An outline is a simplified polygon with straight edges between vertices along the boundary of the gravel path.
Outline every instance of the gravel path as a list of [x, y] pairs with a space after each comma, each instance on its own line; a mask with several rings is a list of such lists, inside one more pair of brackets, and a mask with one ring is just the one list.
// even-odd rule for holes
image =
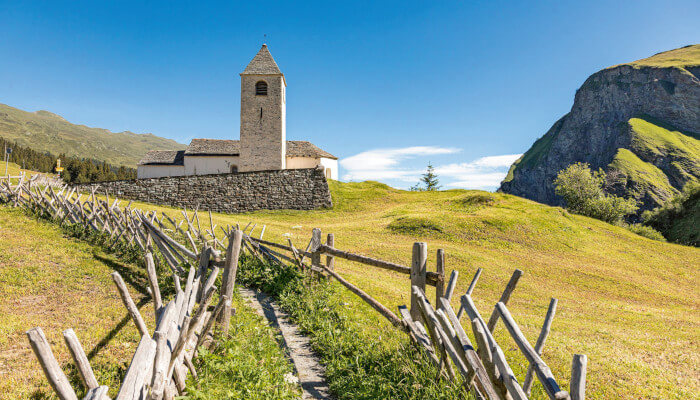
[[295, 325], [290, 322], [286, 313], [281, 310], [268, 296], [261, 292], [241, 287], [239, 291], [243, 298], [247, 300], [256, 312], [267, 319], [270, 325], [281, 332], [283, 339], [283, 343], [294, 366], [301, 386], [303, 390], [302, 399], [332, 399], [325, 377], [325, 367], [320, 363], [318, 358], [311, 348], [309, 339], [300, 333]]

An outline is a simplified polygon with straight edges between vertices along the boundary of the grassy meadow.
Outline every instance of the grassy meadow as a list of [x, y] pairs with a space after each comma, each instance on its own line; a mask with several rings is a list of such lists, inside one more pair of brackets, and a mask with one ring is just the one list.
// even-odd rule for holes
[[[39, 325], [46, 335], [59, 362], [63, 364], [71, 359], [62, 335], [63, 330], [73, 328], [87, 353], [100, 383], [116, 387], [141, 337], [124, 308], [110, 275], [116, 269], [124, 278], [149, 327], [153, 326], [152, 313], [147, 302], [145, 274], [134, 274], [134, 266], [122, 263], [113, 257], [80, 240], [66, 238], [60, 228], [48, 222], [38, 221], [25, 215], [18, 209], [0, 208], [0, 294], [5, 300], [0, 303], [0, 399], [55, 398], [26, 338], [25, 331]], [[79, 387], [76, 370], [68, 366], [69, 375], [75, 387]]]
[[[25, 331], [39, 325], [46, 335], [54, 353], [80, 399], [85, 393], [62, 336], [62, 330], [73, 328], [87, 354], [99, 383], [110, 387], [110, 397], [114, 398], [140, 339], [140, 335], [122, 302], [110, 275], [115, 270], [122, 275], [151, 333], [155, 325], [150, 298], [146, 291], [148, 284], [143, 266], [122, 262], [121, 257], [107, 253], [96, 243], [72, 237], [55, 224], [25, 215], [21, 210], [0, 206], [0, 295], [6, 300], [0, 303], [0, 399], [56, 399], [26, 338]], [[218, 342], [218, 346], [210, 351], [203, 350], [198, 362], [199, 382], [191, 382], [188, 399], [247, 398], [252, 399], [295, 399], [300, 391], [298, 384], [286, 381], [293, 368], [279, 342], [279, 335], [239, 297], [234, 295], [233, 304], [236, 311], [231, 320], [231, 336]], [[170, 299], [173, 290], [169, 274], [160, 274], [159, 279], [164, 299]]]
[[[377, 182], [348, 183], [330, 182], [335, 208], [315, 211], [265, 211], [236, 215], [213, 214], [217, 225], [257, 223], [256, 233], [266, 224], [265, 238], [282, 242], [289, 236], [299, 248], [305, 246], [314, 227], [335, 235], [336, 247], [409, 265], [414, 241], [427, 241], [430, 253], [429, 270], [435, 270], [435, 251], [442, 247], [446, 253], [448, 274], [453, 268], [461, 273], [456, 293], [464, 293], [477, 267], [485, 269], [474, 293], [474, 299], [482, 314], [490, 314], [513, 270], [519, 268], [525, 272], [509, 304], [514, 317], [532, 343], [536, 340], [551, 296], [559, 299], [557, 314], [544, 351], [544, 358], [565, 386], [569, 380], [571, 357], [575, 352], [589, 355], [588, 394], [591, 399], [616, 398], [688, 399], [700, 397], [700, 318], [698, 313], [700, 249], [646, 239], [622, 228], [510, 195], [473, 191], [408, 192], [393, 189]], [[392, 309], [409, 302], [409, 283], [407, 276], [337, 259], [336, 270]], [[406, 339], [355, 297], [348, 295], [346, 299], [352, 317], [364, 326], [364, 334], [389, 346], [397, 346]], [[495, 332], [519, 379], [523, 379], [527, 364], [500, 323]], [[138, 207], [161, 210], [174, 217], [176, 210], [140, 203]], [[209, 225], [205, 214], [200, 214], [202, 225]], [[536, 398], [543, 398], [542, 392], [535, 386]]]

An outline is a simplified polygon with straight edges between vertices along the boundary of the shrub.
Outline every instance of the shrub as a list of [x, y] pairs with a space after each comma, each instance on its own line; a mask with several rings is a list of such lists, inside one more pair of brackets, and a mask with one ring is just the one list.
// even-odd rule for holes
[[700, 245], [700, 183], [696, 181], [691, 181], [686, 184], [681, 193], [676, 195], [657, 208], [651, 211], [647, 211], [642, 214], [642, 219], [645, 224], [663, 233], [665, 237], [669, 240], [683, 244], [698, 246]]
[[555, 187], [555, 193], [564, 199], [569, 211], [602, 220], [611, 223], [619, 223], [627, 215], [634, 213], [638, 208], [635, 199], [628, 199], [608, 194], [603, 190], [606, 180], [606, 174], [603, 170], [591, 171], [588, 164], [582, 163], [575, 163], [558, 173], [554, 181]]
[[628, 230], [639, 235], [653, 240], [662, 241], [667, 241], [664, 237], [660, 232], [649, 226], [641, 224], [631, 224], [623, 226]]
[[435, 222], [424, 218], [414, 217], [400, 217], [391, 222], [387, 227], [390, 230], [398, 233], [416, 235], [434, 233], [443, 233], [443, 228]]

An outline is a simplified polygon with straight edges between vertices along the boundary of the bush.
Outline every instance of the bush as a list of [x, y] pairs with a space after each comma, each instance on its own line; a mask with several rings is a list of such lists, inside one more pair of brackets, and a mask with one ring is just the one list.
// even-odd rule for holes
[[554, 181], [555, 187], [555, 193], [564, 199], [569, 211], [598, 219], [611, 223], [619, 223], [627, 215], [634, 213], [638, 208], [635, 199], [628, 199], [608, 194], [603, 190], [606, 180], [606, 174], [603, 170], [591, 171], [588, 164], [582, 163], [576, 163], [559, 172]]
[[628, 225], [623, 226], [630, 231], [639, 235], [653, 240], [662, 241], [667, 241], [664, 237], [660, 232], [649, 226], [641, 224], [632, 224]]
[[663, 233], [668, 240], [687, 245], [700, 246], [700, 184], [696, 181], [690, 181], [685, 186], [681, 192], [667, 201], [662, 205], [651, 211], [647, 211], [642, 214], [643, 223]]
[[437, 223], [427, 219], [418, 217], [400, 217], [391, 222], [387, 227], [390, 230], [397, 233], [412, 235], [420, 235], [434, 233], [443, 233], [443, 228]]

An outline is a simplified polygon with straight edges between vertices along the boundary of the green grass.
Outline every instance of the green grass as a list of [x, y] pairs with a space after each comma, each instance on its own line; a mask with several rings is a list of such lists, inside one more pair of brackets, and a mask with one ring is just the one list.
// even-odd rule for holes
[[8, 163], [5, 162], [0, 160], [0, 177], [5, 176], [6, 166], [6, 164], [7, 164], [7, 173], [11, 176], [17, 176], [23, 171], [31, 173], [35, 173], [37, 172], [27, 170], [23, 170], [18, 164], [12, 162]]
[[70, 123], [61, 117], [47, 111], [29, 112], [17, 109], [0, 103], [0, 136], [8, 140], [15, 141], [19, 144], [40, 151], [48, 151], [55, 155], [65, 154], [82, 158], [87, 156], [118, 166], [122, 165], [133, 168], [146, 152], [150, 150], [169, 150], [184, 149], [185, 146], [172, 140], [163, 138], [150, 134], [138, 134], [130, 132], [111, 132], [105, 129], [95, 128]]
[[218, 399], [242, 399], [257, 400], [272, 399], [289, 400], [298, 399], [301, 391], [296, 379], [292, 364], [280, 344], [283, 340], [275, 330], [267, 325], [266, 321], [247, 305], [235, 290], [232, 303], [235, 313], [231, 319], [229, 336], [218, 343], [211, 352], [203, 347], [195, 365], [199, 377], [196, 382], [190, 374], [188, 385], [188, 395], [181, 398], [195, 400]]
[[409, 235], [426, 235], [443, 233], [443, 229], [439, 222], [430, 220], [430, 219], [418, 217], [399, 217], [387, 225], [388, 229], [394, 232]]
[[[61, 331], [73, 327], [88, 356], [99, 383], [110, 387], [110, 397], [115, 396], [141, 337], [122, 303], [110, 275], [115, 269], [122, 275], [151, 332], [155, 326], [150, 298], [146, 293], [147, 281], [140, 253], [118, 245], [113, 255], [102, 250], [108, 236], [89, 234], [76, 226], [63, 229], [50, 222], [29, 217], [17, 209], [0, 206], [0, 295], [11, 300], [0, 303], [0, 399], [56, 399], [30, 347], [24, 332], [32, 327], [41, 326], [50, 342], [53, 352], [82, 399], [84, 390], [63, 340]], [[232, 317], [231, 336], [219, 342], [212, 352], [204, 351], [197, 363], [201, 373], [199, 383], [191, 382], [191, 399], [213, 398], [294, 399], [300, 391], [297, 383], [285, 381], [285, 376], [292, 371], [291, 364], [278, 344], [276, 335], [266, 323], [236, 297], [233, 302], [238, 312]], [[174, 289], [169, 274], [159, 270], [159, 283], [164, 299], [171, 299]]]
[[10, 209], [3, 206], [0, 210], [0, 295], [5, 300], [0, 303], [0, 399], [54, 398], [51, 390], [25, 336], [25, 331], [36, 326], [42, 327], [58, 360], [69, 373], [74, 387], [80, 386], [62, 335], [63, 330], [73, 328], [89, 357], [99, 382], [111, 386], [110, 396], [116, 395], [116, 389], [137, 346], [140, 335], [126, 312], [109, 274], [116, 269], [125, 278], [134, 299], [140, 307], [148, 325], [153, 326], [152, 313], [145, 301], [145, 285], [132, 264], [125, 264], [85, 242], [65, 236], [61, 229], [50, 223], [36, 220], [26, 216], [17, 209]]
[[634, 152], [641, 155], [646, 159], [669, 158], [680, 176], [690, 179], [700, 176], [700, 140], [692, 135], [683, 133], [671, 127], [666, 127], [660, 122], [647, 117], [643, 118], [633, 118], [628, 121], [632, 136], [631, 147]]
[[666, 174], [654, 165], [642, 160], [634, 153], [627, 149], [619, 148], [614, 158], [609, 167], [622, 173], [627, 177], [627, 185], [629, 194], [633, 197], [639, 198], [647, 194], [653, 197], [656, 202], [660, 204], [671, 197], [677, 192], [670, 183]]
[[[573, 352], [589, 355], [588, 397], [592, 399], [617, 398], [654, 398], [675, 399], [696, 398], [700, 393], [700, 317], [697, 312], [700, 300], [697, 288], [700, 284], [700, 249], [646, 239], [623, 228], [509, 195], [476, 191], [411, 192], [396, 190], [375, 182], [349, 184], [330, 181], [335, 208], [312, 211], [263, 211], [239, 215], [214, 214], [214, 223], [220, 225], [254, 222], [267, 226], [265, 237], [282, 243], [290, 236], [297, 247], [305, 247], [315, 226], [325, 233], [334, 233], [336, 247], [406, 265], [410, 264], [412, 243], [418, 239], [427, 241], [430, 249], [429, 270], [434, 270], [434, 251], [441, 247], [446, 251], [447, 269], [460, 271], [457, 294], [465, 291], [476, 268], [482, 267], [484, 272], [474, 293], [475, 302], [484, 315], [491, 312], [514, 268], [526, 272], [508, 306], [530, 342], [536, 341], [550, 297], [560, 299], [557, 314], [543, 356], [566, 388]], [[336, 259], [336, 271], [393, 310], [409, 301], [409, 280], [403, 275]], [[367, 341], [382, 341], [397, 347], [406, 337], [341, 288], [348, 318], [356, 322]], [[392, 231], [386, 227], [400, 216], [420, 217], [438, 221], [448, 235], [418, 237]], [[516, 374], [521, 381], [528, 365], [500, 324], [495, 331]], [[456, 201], [470, 195], [493, 195], [493, 204], [466, 211], [455, 206]], [[138, 203], [140, 208], [164, 210], [173, 216], [172, 209]], [[543, 398], [541, 390], [536, 386], [536, 398]]]
[[294, 268], [263, 264], [252, 258], [244, 258], [238, 277], [239, 282], [259, 288], [275, 297], [303, 332], [310, 336], [313, 348], [326, 367], [326, 377], [332, 392], [338, 400], [381, 399], [469, 399], [459, 381], [450, 383], [443, 379], [437, 379], [437, 369], [430, 364], [429, 360], [410, 343], [406, 335], [397, 335], [386, 328], [386, 324], [367, 304], [361, 303], [347, 291], [327, 281], [313, 282]]
[[700, 44], [695, 44], [659, 53], [647, 58], [620, 65], [630, 65], [634, 67], [691, 67], [700, 65]]

